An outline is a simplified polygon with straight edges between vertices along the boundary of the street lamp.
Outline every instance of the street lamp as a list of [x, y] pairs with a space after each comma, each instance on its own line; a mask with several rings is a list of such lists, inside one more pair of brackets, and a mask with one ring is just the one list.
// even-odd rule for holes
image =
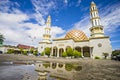
[[30, 51], [32, 47], [33, 43], [33, 40], [37, 38], [35, 37], [28, 36], [31, 40], [31, 45], [29, 51], [30, 54], [31, 52]]

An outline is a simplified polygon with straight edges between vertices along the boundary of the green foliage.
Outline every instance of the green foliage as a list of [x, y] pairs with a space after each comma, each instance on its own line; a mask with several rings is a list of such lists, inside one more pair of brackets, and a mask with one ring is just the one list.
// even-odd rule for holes
[[23, 53], [25, 55], [27, 55], [27, 51], [24, 50]]
[[37, 56], [38, 55], [38, 51], [36, 49], [33, 53], [33, 55]]
[[41, 56], [44, 56], [44, 52], [45, 54], [44, 50], [41, 54]]
[[45, 63], [42, 65], [46, 68], [50, 67], [50, 63]]
[[4, 37], [1, 33], [0, 36], [0, 45], [1, 47], [3, 43], [5, 38]]
[[7, 53], [10, 54], [14, 53], [14, 49], [8, 49]]
[[82, 70], [82, 66], [74, 66], [74, 68], [77, 72], [78, 71]]
[[31, 55], [32, 53], [33, 55], [34, 50], [32, 47], [30, 50]]
[[68, 71], [70, 71], [74, 68], [73, 64], [69, 64], [69, 63], [65, 65], [65, 69]]
[[68, 48], [66, 52], [67, 54], [67, 56], [72, 57], [73, 55], [73, 49], [72, 48]]
[[62, 57], [67, 57], [67, 53], [65, 52], [63, 52], [62, 55]]
[[21, 54], [23, 54], [23, 49], [21, 47], [20, 50]]
[[105, 58], [105, 59], [110, 55], [107, 53], [103, 53], [103, 55]]
[[112, 52], [112, 56], [116, 56], [120, 54], [120, 50], [115, 50]]
[[73, 54], [75, 58], [82, 57], [80, 51], [79, 53], [76, 49], [75, 51], [74, 49]]
[[45, 54], [49, 57], [50, 56], [50, 52], [51, 52], [50, 48], [47, 47], [45, 50]]
[[100, 57], [96, 56], [95, 59], [100, 59]]

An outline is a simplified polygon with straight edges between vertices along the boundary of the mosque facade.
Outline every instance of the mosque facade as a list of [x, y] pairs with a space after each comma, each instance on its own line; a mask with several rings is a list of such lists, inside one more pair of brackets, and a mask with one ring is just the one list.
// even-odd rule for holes
[[76, 50], [80, 52], [81, 52], [83, 58], [84, 57], [88, 57], [93, 58], [98, 57], [102, 58], [104, 57], [102, 53], [108, 53], [110, 58], [110, 56], [112, 52], [111, 42], [110, 41], [109, 36], [105, 36], [104, 33], [104, 28], [101, 24], [100, 18], [99, 16], [97, 7], [95, 3], [93, 2], [91, 2], [90, 9], [90, 21], [92, 25], [89, 30], [90, 30], [90, 37], [87, 37], [85, 33], [83, 31], [79, 30], [72, 30], [66, 33], [65, 37], [63, 38], [61, 38], [51, 39], [51, 18], [49, 15], [46, 22], [45, 33], [43, 35], [43, 39], [40, 43], [39, 41], [38, 52], [41, 53], [46, 49], [44, 48], [48, 47], [52, 50], [51, 51], [50, 55], [53, 56], [58, 57], [62, 57], [62, 53], [66, 51], [68, 47], [69, 48], [73, 48], [71, 49]]

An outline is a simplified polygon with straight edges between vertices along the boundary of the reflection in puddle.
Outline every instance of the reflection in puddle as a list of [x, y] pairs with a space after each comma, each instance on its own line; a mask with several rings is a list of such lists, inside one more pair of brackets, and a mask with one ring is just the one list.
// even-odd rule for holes
[[[66, 63], [67, 64], [63, 63], [55, 63], [41, 62], [25, 61], [15, 61], [13, 62], [0, 62], [0, 80], [79, 80], [80, 79], [77, 77], [80, 75], [81, 69], [82, 71], [82, 67], [81, 65]], [[79, 75], [77, 76], [75, 75]], [[77, 78], [78, 78], [78, 79], [75, 79]]]
[[76, 79], [75, 78], [75, 74], [80, 72], [81, 69], [82, 71], [82, 66], [74, 64], [66, 63], [67, 64], [61, 63], [49, 63], [45, 62], [47, 63], [35, 63], [35, 69], [38, 73], [39, 75], [38, 80], [59, 80], [57, 79], [62, 80], [67, 80], [65, 79], [70, 80]]

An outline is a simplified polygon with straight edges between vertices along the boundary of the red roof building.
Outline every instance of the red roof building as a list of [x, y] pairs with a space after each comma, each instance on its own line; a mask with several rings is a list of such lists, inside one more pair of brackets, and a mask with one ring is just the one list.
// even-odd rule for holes
[[21, 44], [18, 44], [17, 47], [19, 48], [26, 49], [35, 48], [32, 46], [25, 45]]

